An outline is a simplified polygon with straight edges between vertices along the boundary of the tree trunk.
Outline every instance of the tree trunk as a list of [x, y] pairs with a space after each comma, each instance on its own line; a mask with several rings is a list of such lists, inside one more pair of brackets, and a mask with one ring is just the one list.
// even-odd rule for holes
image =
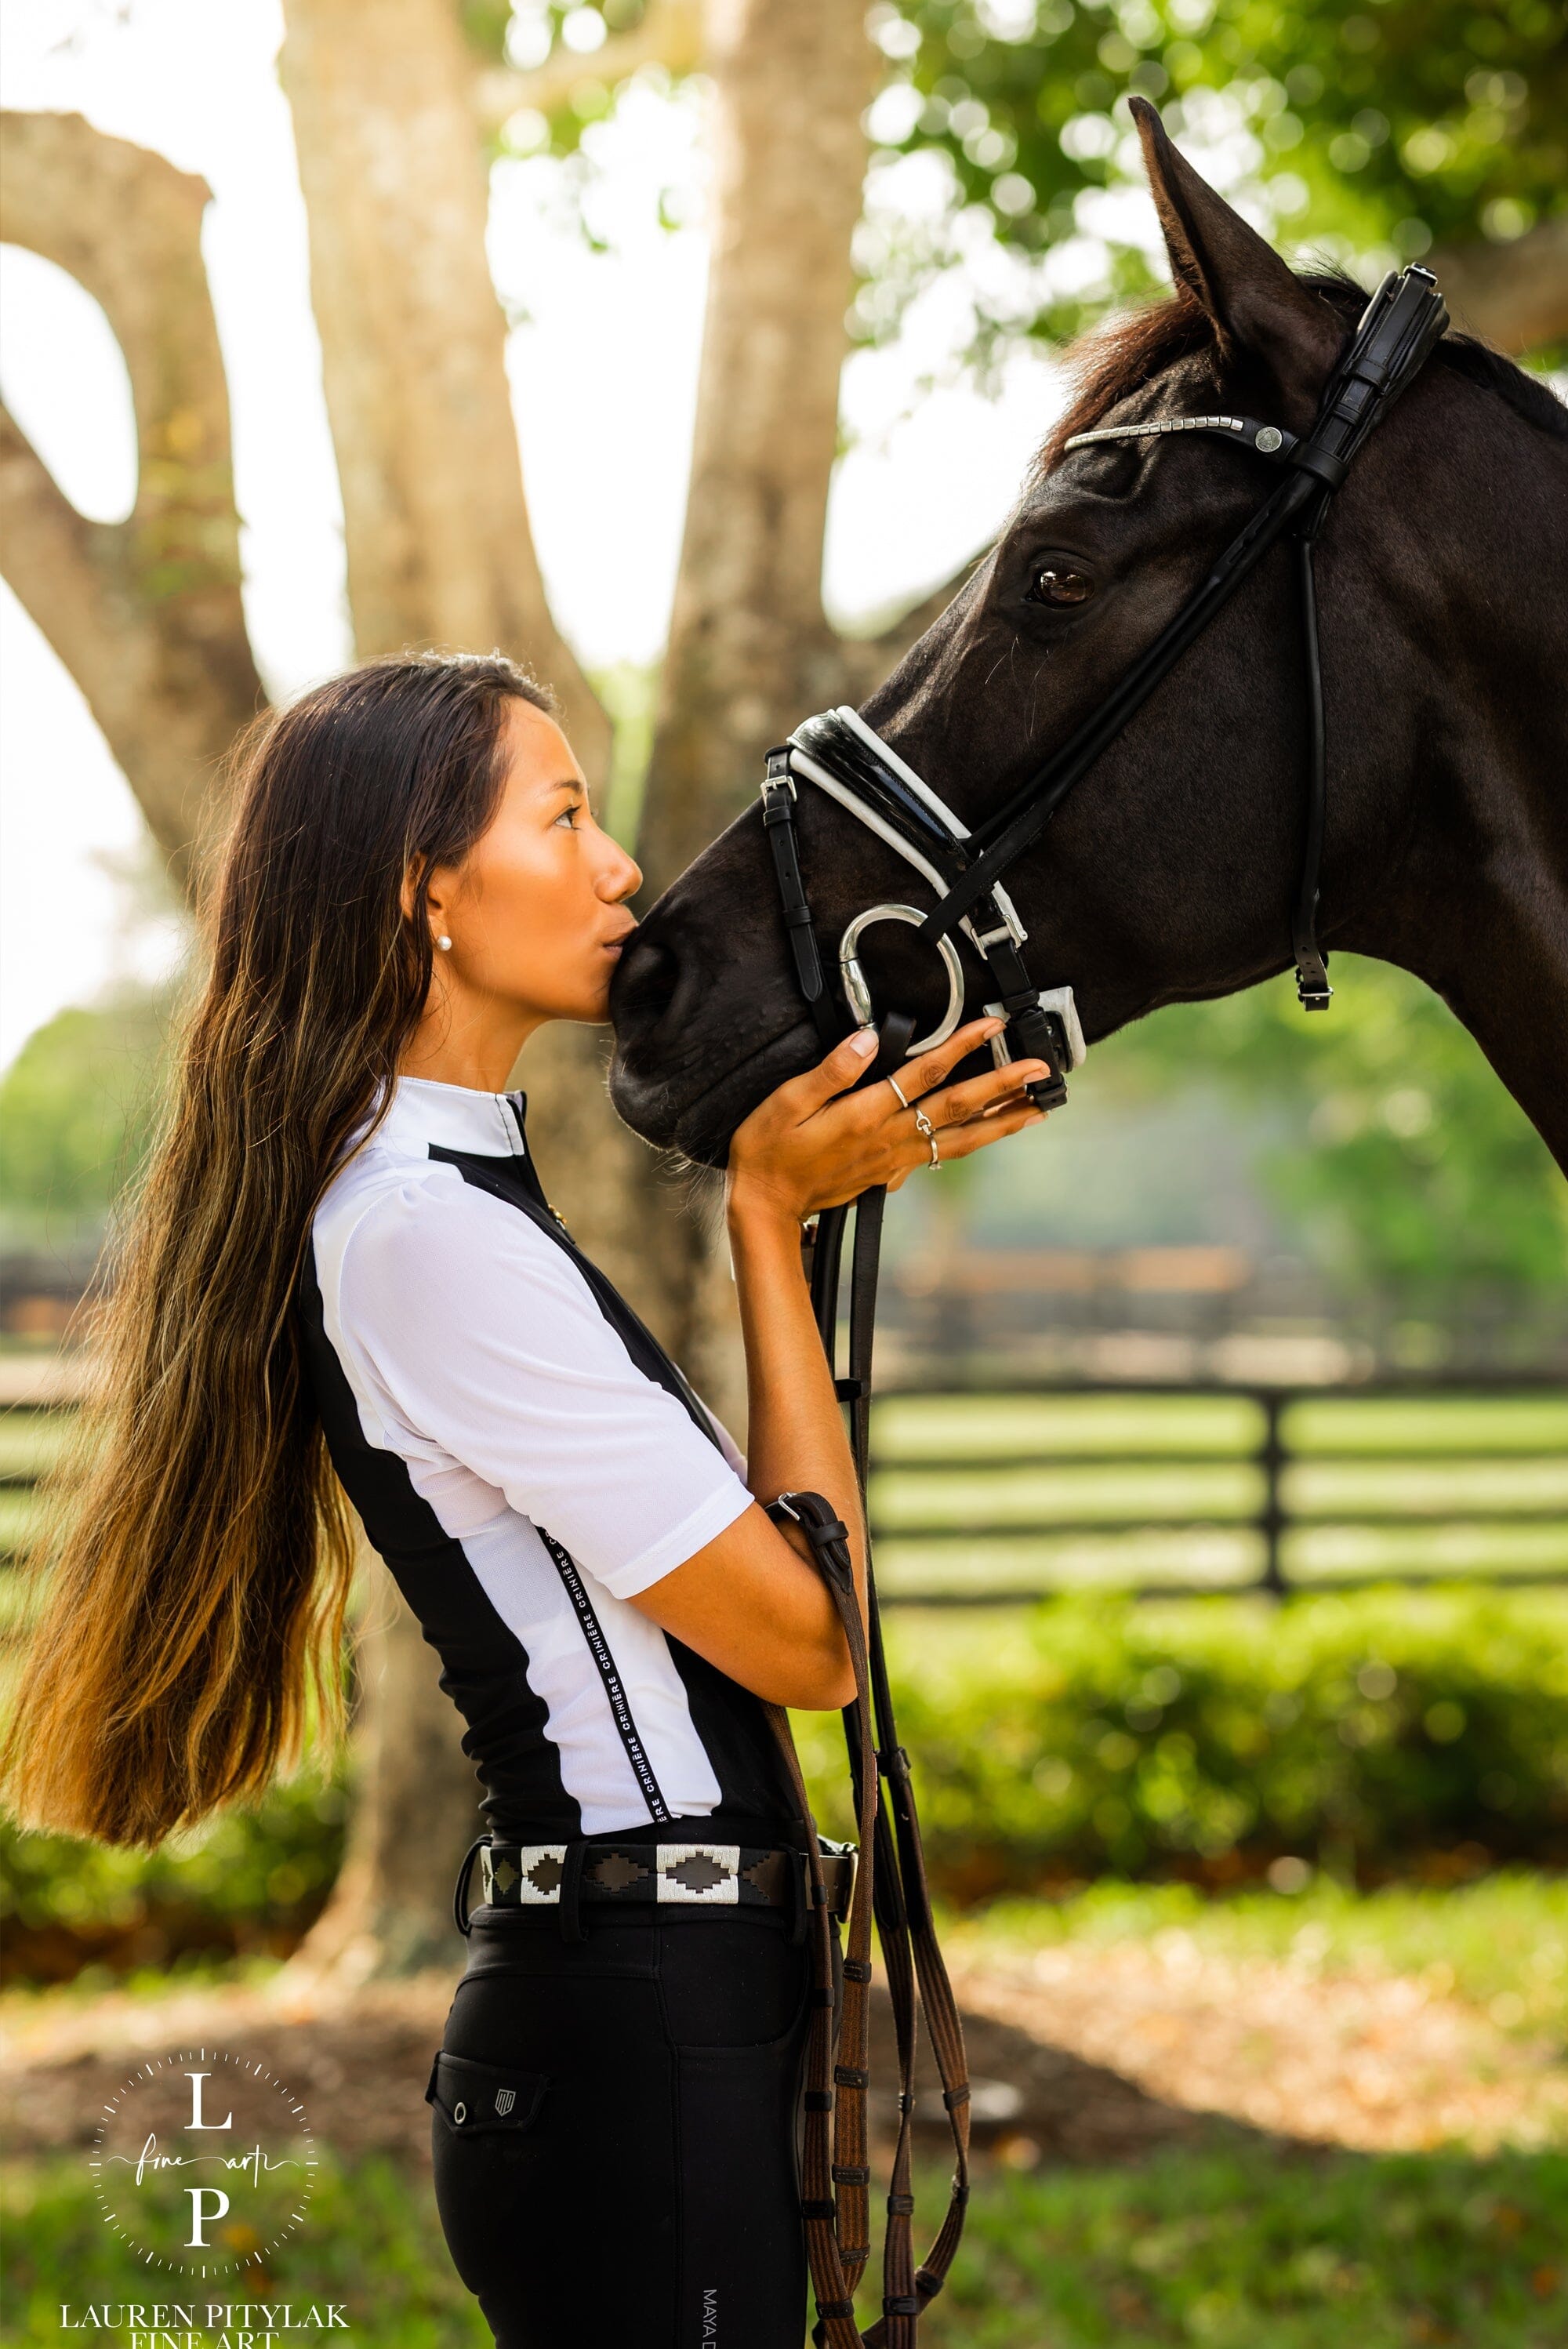
[[[291, 104], [308, 215], [313, 296], [345, 505], [350, 602], [356, 647], [363, 655], [415, 645], [501, 649], [528, 661], [559, 693], [568, 730], [590, 780], [602, 781], [608, 764], [609, 722], [550, 616], [532, 545], [505, 365], [505, 327], [486, 258], [488, 191], [473, 102], [474, 72], [449, 0], [286, 0], [281, 75]], [[437, 1661], [404, 1609], [371, 1641], [356, 1750], [358, 1792], [349, 1862], [301, 1961], [393, 1972], [452, 1951], [449, 1909], [452, 1872], [478, 1826], [476, 1775], [459, 1748], [459, 1720], [437, 1684]], [[524, 1069], [542, 1171], [577, 1235], [655, 1326], [667, 1330], [685, 1264], [684, 1247], [662, 1237], [677, 1222], [654, 1187], [641, 1186], [649, 1154], [613, 1117], [603, 1081], [603, 1040], [593, 1031], [561, 1029], [536, 1040]]]
[[376, 1974], [399, 1974], [451, 1961], [455, 1946], [451, 1896], [458, 1862], [481, 1825], [477, 1805], [480, 1789], [472, 1765], [456, 1746], [453, 1706], [438, 1685], [438, 1663], [381, 1562], [366, 1550], [362, 1563], [371, 1596], [354, 1646], [358, 1688], [355, 1742], [356, 1795], [343, 1865], [330, 1901], [292, 1961], [298, 1971], [327, 1974], [350, 1987]]
[[836, 644], [820, 603], [823, 539], [851, 283], [851, 237], [860, 216], [867, 146], [860, 118], [874, 89], [880, 57], [865, 36], [862, 11], [840, 0], [713, 0], [708, 19], [708, 62], [715, 79], [713, 247], [688, 510], [639, 853], [652, 889], [663, 888], [748, 800], [767, 746], [820, 701], [822, 687], [837, 675]]
[[182, 887], [191, 887], [195, 844], [216, 811], [218, 769], [236, 733], [264, 705], [242, 611], [228, 393], [200, 243], [208, 187], [154, 153], [101, 133], [76, 114], [9, 114], [0, 119], [0, 196], [6, 238], [60, 265], [99, 302], [124, 353], [133, 396], [139, 460], [135, 508], [122, 524], [89, 523], [66, 499], [13, 419], [0, 410], [0, 487], [6, 511], [5, 576], [81, 689]]
[[[638, 852], [651, 894], [664, 888], [745, 804], [757, 787], [764, 751], [806, 713], [840, 696], [844, 661], [821, 605], [823, 543], [851, 282], [851, 240], [861, 212], [867, 146], [861, 118], [874, 90], [881, 61], [864, 32], [863, 11], [841, 0], [709, 0], [707, 61], [714, 78], [712, 250], [688, 508]], [[685, 1221], [675, 1348], [719, 1409], [737, 1415], [745, 1399], [738, 1320], [726, 1257], [711, 1215]]]
[[357, 650], [366, 656], [418, 646], [507, 652], [528, 662], [557, 691], [574, 745], [591, 781], [603, 778], [609, 752], [609, 722], [548, 611], [529, 525], [505, 362], [505, 324], [487, 264], [488, 185], [472, 104], [473, 71], [451, 0], [286, 0], [280, 73], [292, 109], [308, 219], [313, 303], [322, 343], [324, 382], [343, 490], [350, 606]]

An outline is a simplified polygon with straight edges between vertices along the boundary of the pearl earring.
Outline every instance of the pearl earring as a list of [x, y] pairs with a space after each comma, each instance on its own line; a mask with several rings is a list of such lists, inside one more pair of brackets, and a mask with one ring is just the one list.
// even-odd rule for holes
[[436, 945], [438, 950], [446, 952], [450, 950], [452, 943], [450, 936], [446, 935], [438, 935], [436, 940]]

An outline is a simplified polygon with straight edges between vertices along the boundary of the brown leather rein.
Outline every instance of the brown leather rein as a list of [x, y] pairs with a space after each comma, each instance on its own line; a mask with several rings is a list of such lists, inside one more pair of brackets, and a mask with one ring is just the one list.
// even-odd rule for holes
[[[868, 1541], [867, 1613], [861, 1623], [846, 1526], [820, 1495], [791, 1492], [769, 1506], [773, 1517], [798, 1525], [840, 1612], [853, 1667], [857, 1697], [843, 1713], [861, 1854], [847, 1927], [836, 2044], [832, 1929], [817, 1833], [786, 1713], [770, 1706], [806, 1825], [814, 2001], [808, 2050], [801, 2208], [818, 2316], [812, 2341], [825, 2349], [916, 2349], [919, 2316], [942, 2288], [962, 2236], [968, 2193], [970, 2090], [961, 2021], [935, 1934], [908, 1757], [898, 1740]], [[872, 2252], [868, 2116], [871, 1940], [874, 1914], [893, 2017], [899, 2075], [898, 2127], [886, 2200], [882, 2316], [862, 2334], [853, 2302]], [[871, 1371], [883, 1194], [877, 1189], [856, 1202], [847, 1375], [834, 1381], [846, 1405], [863, 1510], [869, 1453]], [[917, 2002], [935, 2061], [955, 2154], [948, 2209], [923, 2262], [914, 2261], [913, 2168]], [[839, 1280], [848, 1208], [819, 1218], [811, 1261], [813, 1303], [830, 1365], [836, 1369]]]

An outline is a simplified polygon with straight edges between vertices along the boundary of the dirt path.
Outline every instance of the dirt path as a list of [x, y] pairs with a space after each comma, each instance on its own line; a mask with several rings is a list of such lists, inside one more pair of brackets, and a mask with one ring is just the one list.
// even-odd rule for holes
[[[1108, 1949], [1072, 1944], [956, 1970], [975, 2078], [976, 2137], [1007, 2160], [1115, 2161], [1224, 2127], [1375, 2153], [1462, 2141], [1478, 2150], [1568, 2138], [1568, 2064], [1547, 2050], [1505, 2034], [1477, 2011], [1406, 1977], [1307, 1976], [1287, 1965], [1215, 1960], [1179, 1932]], [[377, 2148], [421, 2161], [428, 2158], [424, 2086], [451, 1993], [447, 1973], [346, 1992], [283, 1975], [264, 1984], [176, 1992], [154, 2002], [111, 1994], [88, 2006], [63, 1996], [9, 1997], [0, 2003], [0, 2134], [12, 2155], [88, 2144], [105, 2100], [146, 2054], [207, 2044], [264, 2063], [302, 2096], [321, 2139], [346, 2158]], [[892, 2034], [880, 2010], [872, 2076], [892, 2083]], [[931, 2095], [924, 2111], [939, 2126], [942, 2108]]]

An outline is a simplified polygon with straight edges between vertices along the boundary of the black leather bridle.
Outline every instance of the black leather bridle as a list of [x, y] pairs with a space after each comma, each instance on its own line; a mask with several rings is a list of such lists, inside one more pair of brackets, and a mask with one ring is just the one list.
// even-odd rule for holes
[[[885, 902], [860, 913], [844, 931], [839, 952], [844, 993], [859, 1024], [872, 1019], [872, 1004], [857, 954], [861, 933], [878, 921], [906, 921], [944, 957], [949, 981], [948, 1011], [923, 1046], [951, 1034], [962, 1014], [965, 983], [953, 934], [962, 933], [985, 962], [994, 984], [988, 1009], [1008, 1022], [992, 1049], [997, 1062], [1036, 1057], [1050, 1063], [1052, 1079], [1028, 1089], [1037, 1106], [1049, 1110], [1066, 1100], [1065, 1076], [1084, 1056], [1070, 987], [1037, 988], [1022, 958], [1026, 936], [1001, 881], [1065, 799], [1280, 538], [1295, 539], [1308, 702], [1308, 766], [1303, 866], [1292, 924], [1298, 995], [1306, 1009], [1326, 1009], [1333, 995], [1315, 927], [1326, 801], [1324, 708], [1312, 550], [1328, 504], [1365, 440], [1420, 369], [1449, 323], [1433, 274], [1414, 265], [1386, 277], [1367, 305], [1305, 437], [1234, 414], [1181, 416], [1103, 428], [1073, 436], [1063, 450], [1197, 432], [1216, 436], [1280, 469], [1284, 477], [1222, 553], [1206, 579], [1099, 705], [1000, 809], [972, 833], [927, 783], [851, 709], [812, 716], [768, 757], [762, 807], [799, 985], [826, 1044], [843, 1031], [830, 998], [801, 874], [795, 827], [796, 795], [802, 781], [821, 789], [906, 859], [938, 894], [929, 912]], [[896, 1069], [908, 1049], [913, 1021], [896, 1033], [893, 1016], [883, 1023], [874, 1078]]]
[[[857, 951], [864, 930], [887, 919], [910, 924], [939, 951], [948, 974], [949, 1000], [942, 1020], [913, 1048], [913, 1018], [895, 1010], [879, 1022], [879, 1050], [861, 1083], [894, 1074], [912, 1049], [929, 1049], [956, 1030], [966, 993], [955, 931], [984, 961], [995, 992], [985, 1009], [1007, 1023], [991, 1046], [995, 1061], [1045, 1060], [1051, 1075], [1027, 1091], [1037, 1108], [1058, 1107], [1085, 1050], [1069, 986], [1037, 987], [1022, 957], [1026, 935], [1001, 880], [1067, 796], [1278, 539], [1295, 537], [1307, 684], [1309, 753], [1303, 865], [1292, 925], [1298, 995], [1306, 1009], [1325, 1009], [1332, 997], [1315, 923], [1326, 814], [1326, 741], [1312, 551], [1327, 504], [1367, 436], [1423, 366], [1449, 323], [1434, 276], [1415, 265], [1387, 276], [1366, 308], [1305, 436], [1229, 413], [1175, 417], [1092, 429], [1068, 440], [1065, 449], [1196, 431], [1217, 435], [1281, 468], [1284, 477], [1221, 555], [1208, 577], [1101, 704], [980, 830], [972, 833], [930, 786], [850, 708], [813, 716], [769, 755], [762, 808], [798, 983], [826, 1048], [845, 1031], [829, 989], [800, 869], [794, 811], [802, 783], [819, 788], [894, 849], [937, 894], [931, 911], [886, 901], [859, 913], [843, 930], [838, 955], [843, 992], [856, 1024], [872, 1023], [873, 1006]], [[853, 1767], [861, 1776], [873, 1757], [880, 1791], [872, 1836], [861, 1835], [896, 2022], [901, 2118], [881, 2321], [861, 2337], [844, 2283], [860, 2276], [870, 2247], [857, 2240], [863, 2202], [846, 2203], [869, 2177], [857, 2137], [848, 2167], [835, 2134], [831, 2177], [840, 2195], [803, 2205], [820, 2318], [813, 2338], [829, 2348], [907, 2349], [957, 2250], [967, 2197], [967, 2082], [958, 2016], [933, 1926], [908, 1758], [897, 1738], [873, 1578], [868, 1559], [865, 1678], [876, 1735], [872, 1756], [863, 1702], [845, 1715]], [[948, 2212], [923, 2264], [912, 2267], [908, 2157], [917, 1976], [958, 2155]], [[869, 1463], [871, 1371], [884, 1191], [875, 1188], [855, 1201], [846, 1375], [834, 1380], [846, 1408], [863, 1503]], [[849, 1206], [819, 1216], [810, 1255], [813, 1309], [829, 1364], [837, 1374], [841, 1267]], [[808, 2123], [825, 2132], [832, 2095], [808, 2108]], [[839, 2066], [837, 2080], [864, 2087], [866, 2074]]]

